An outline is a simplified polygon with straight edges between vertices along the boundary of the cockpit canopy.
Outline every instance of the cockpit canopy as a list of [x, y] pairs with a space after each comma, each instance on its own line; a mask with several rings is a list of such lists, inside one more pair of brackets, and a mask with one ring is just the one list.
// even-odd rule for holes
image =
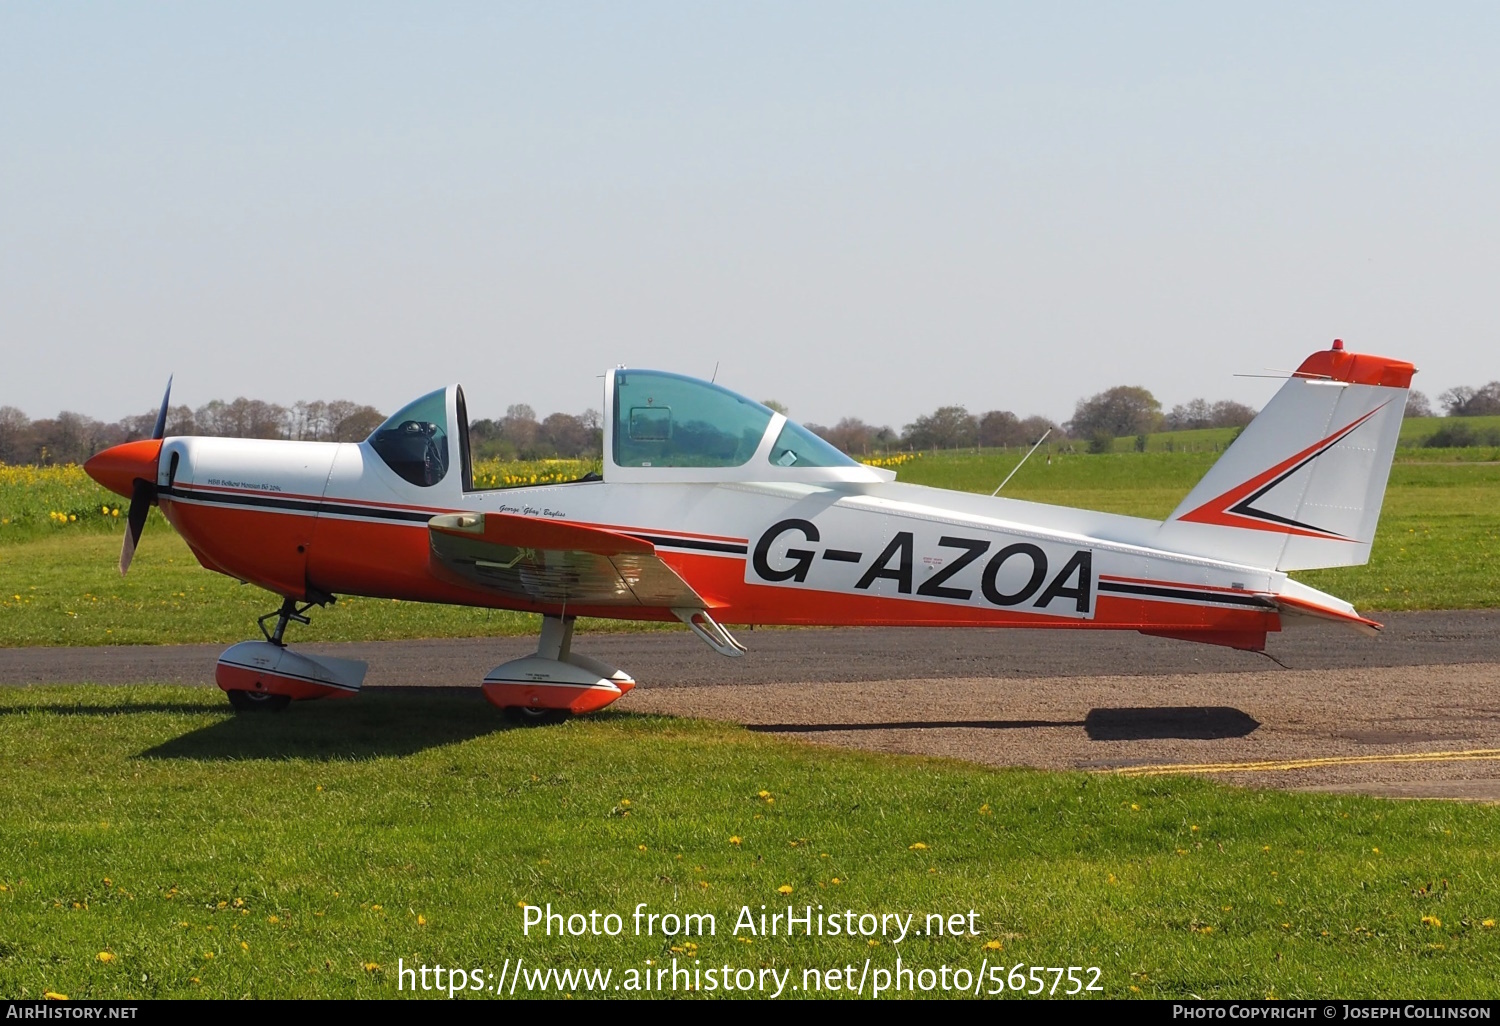
[[449, 464], [447, 388], [434, 391], [408, 404], [389, 418], [372, 433], [368, 440], [369, 444], [391, 469], [406, 481], [421, 487], [437, 485], [446, 475]]
[[[619, 368], [606, 375], [603, 476], [606, 481], [633, 482], [825, 481], [870, 482], [891, 480], [893, 473], [860, 464], [811, 432], [768, 407], [715, 384], [668, 372]], [[455, 385], [426, 394], [395, 413], [370, 435], [366, 443], [396, 475], [413, 485], [427, 489], [447, 481], [442, 491], [474, 492], [469, 452], [467, 415], [462, 390]], [[449, 477], [455, 446], [462, 473]]]
[[712, 383], [669, 372], [620, 368], [609, 373], [606, 386], [606, 480], [659, 481], [889, 480], [890, 474], [861, 465], [813, 433], [766, 406]]

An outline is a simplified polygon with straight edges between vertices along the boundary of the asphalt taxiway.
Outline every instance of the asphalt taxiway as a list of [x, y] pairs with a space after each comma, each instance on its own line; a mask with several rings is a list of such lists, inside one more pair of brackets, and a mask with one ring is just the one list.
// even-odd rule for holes
[[[718, 718], [814, 743], [964, 759], [985, 764], [1141, 774], [1189, 772], [1252, 785], [1500, 802], [1500, 610], [1385, 614], [1386, 631], [1373, 638], [1335, 627], [1301, 628], [1271, 636], [1268, 656], [1116, 632], [1001, 630], [852, 629], [739, 631], [750, 651], [737, 661], [720, 658], [686, 632], [579, 635], [575, 648], [628, 670], [643, 683], [614, 707], [626, 711]], [[221, 644], [0, 650], [0, 684], [151, 682], [208, 686]], [[475, 685], [489, 667], [533, 650], [531, 638], [305, 645], [304, 650], [369, 661], [368, 687]]]

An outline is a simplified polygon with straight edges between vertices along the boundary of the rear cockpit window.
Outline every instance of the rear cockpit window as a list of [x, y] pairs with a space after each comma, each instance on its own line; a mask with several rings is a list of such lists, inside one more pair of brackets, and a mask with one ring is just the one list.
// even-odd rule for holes
[[768, 408], [713, 384], [678, 375], [654, 371], [619, 370], [615, 373], [613, 456], [615, 464], [622, 467], [734, 467], [746, 464], [755, 453], [774, 413]]
[[407, 405], [382, 424], [368, 439], [369, 444], [388, 466], [403, 479], [415, 485], [429, 487], [440, 482], [447, 473], [449, 460], [446, 401], [446, 389], [439, 389]]

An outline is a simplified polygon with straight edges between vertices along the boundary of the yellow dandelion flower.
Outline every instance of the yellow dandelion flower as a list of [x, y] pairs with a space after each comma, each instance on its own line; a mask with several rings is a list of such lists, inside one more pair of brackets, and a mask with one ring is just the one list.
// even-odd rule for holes
[[377, 963], [371, 962], [367, 962], [363, 964], [364, 971], [371, 973], [378, 971], [380, 967]]
[[420, 926], [424, 926], [428, 923], [424, 916], [418, 913], [417, 920], [417, 924]]
[[1424, 915], [1420, 920], [1422, 924], [1436, 928], [1442, 927], [1442, 922], [1438, 917], [1431, 915]]
[[928, 846], [922, 842], [917, 842], [909, 845], [909, 850], [917, 850], [915, 851], [927, 850]]
[[737, 846], [742, 844], [742, 838], [736, 835], [737, 836], [731, 836], [728, 843]]
[[371, 906], [371, 911], [376, 913], [383, 911], [383, 906], [379, 904], [375, 904]]
[[840, 885], [842, 882], [840, 878], [834, 876], [830, 882], [834, 885]]
[[998, 951], [1003, 950], [1003, 946], [1002, 942], [996, 939], [992, 939], [985, 943], [984, 948], [986, 950]]
[[868, 946], [871, 947], [879, 946], [882, 943], [878, 940], [872, 939], [868, 941]]
[[705, 880], [700, 880], [698, 883], [701, 889], [706, 889], [709, 887], [709, 883]]
[[249, 951], [249, 946], [247, 942], [243, 941], [239, 944], [243, 950], [247, 952]]
[[44, 992], [44, 999], [49, 1000], [59, 1000], [64, 1001], [69, 1000], [68, 995], [49, 990], [49, 991]]
[[1200, 828], [1196, 825], [1192, 825], [1190, 828], [1190, 832], [1198, 832]]
[[990, 804], [986, 803], [981, 805], [979, 812], [982, 815], [988, 815], [992, 812]]
[[270, 915], [267, 920], [269, 924], [276, 924], [280, 922], [279, 917], [275, 915]]
[[120, 514], [119, 508], [111, 509], [110, 515], [113, 517], [118, 518]]
[[778, 889], [778, 893], [785, 895], [789, 895], [794, 892], [791, 885], [783, 884]]
[[1497, 922], [1491, 918], [1481, 921], [1481, 927], [1488, 929], [1493, 929]]
[[645, 844], [638, 845], [638, 850], [644, 852], [648, 850]]
[[108, 951], [100, 951], [97, 956], [98, 961], [105, 963], [111, 962], [115, 960], [116, 956], [112, 953]]
[[765, 799], [771, 797], [770, 791], [762, 790], [758, 792], [757, 798]]
[[1139, 804], [1131, 803], [1130, 806], [1131, 811], [1140, 811], [1140, 807]]
[[628, 807], [632, 804], [630, 799], [626, 798], [622, 798], [619, 804], [623, 807]]
[[1375, 854], [1380, 854], [1380, 849], [1377, 847], [1372, 847], [1371, 851]]

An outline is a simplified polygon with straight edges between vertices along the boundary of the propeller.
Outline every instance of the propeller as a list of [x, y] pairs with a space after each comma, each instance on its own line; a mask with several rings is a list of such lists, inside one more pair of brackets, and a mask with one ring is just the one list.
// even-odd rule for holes
[[[151, 481], [138, 477], [134, 480], [119, 564], [120, 573], [124, 577], [132, 561], [151, 507], [157, 501], [158, 487], [153, 473]], [[172, 380], [170, 375], [153, 430], [152, 440], [159, 441], [164, 437]]]

